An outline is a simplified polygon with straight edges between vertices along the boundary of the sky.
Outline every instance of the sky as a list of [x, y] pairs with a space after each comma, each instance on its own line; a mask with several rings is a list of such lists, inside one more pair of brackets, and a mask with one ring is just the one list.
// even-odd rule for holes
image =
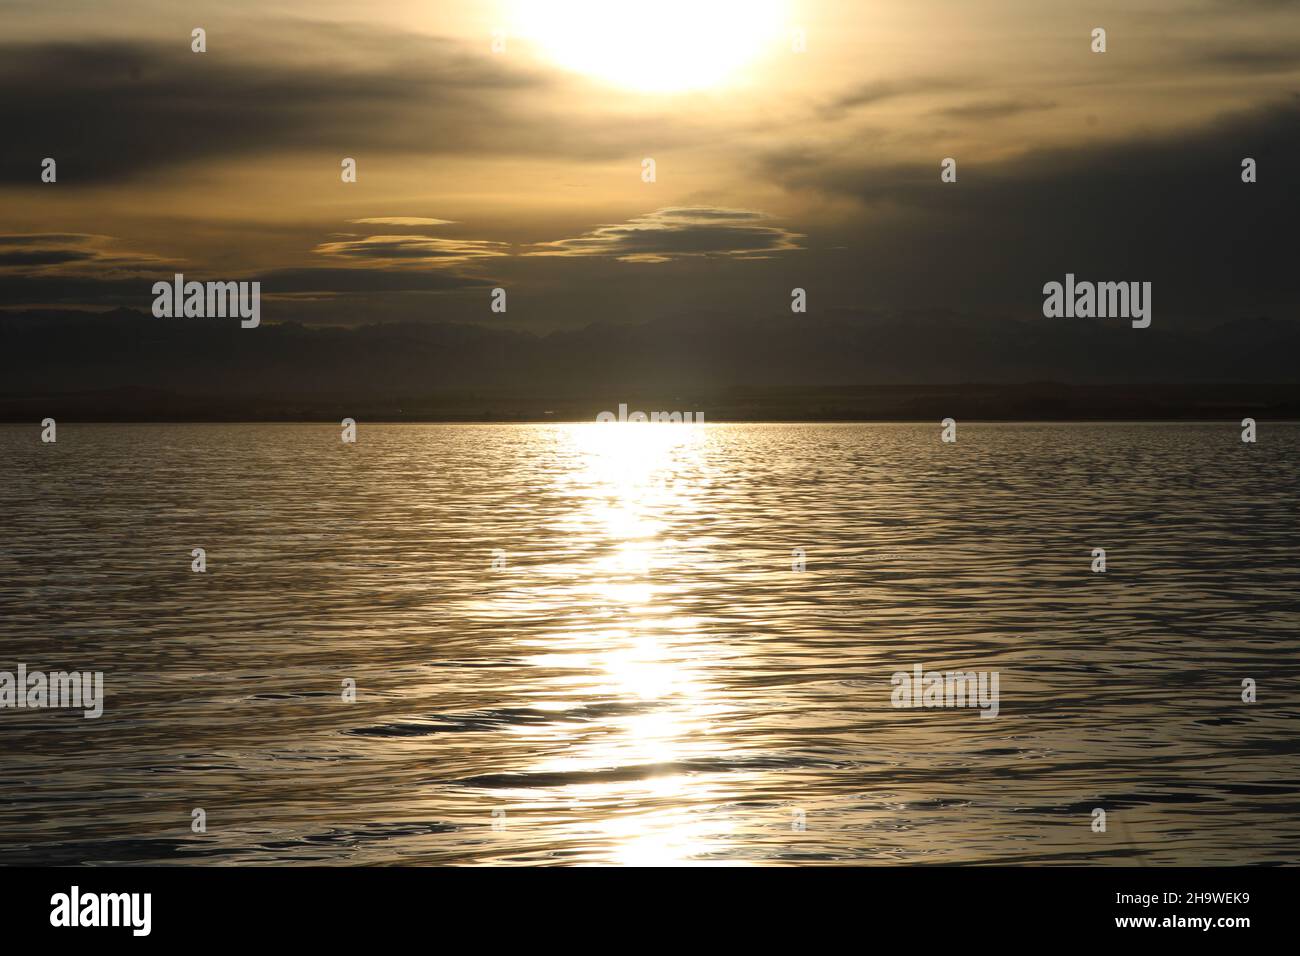
[[[264, 323], [467, 322], [539, 332], [676, 315], [790, 315], [791, 289], [806, 289], [809, 315], [932, 309], [1041, 319], [1042, 286], [1071, 272], [1095, 280], [1152, 281], [1156, 323], [1204, 324], [1255, 315], [1292, 318], [1299, 298], [1293, 258], [1300, 134], [1300, 5], [1269, 0], [1138, 0], [1069, 4], [1027, 0], [640, 0], [481, 0], [477, 2], [163, 2], [7, 0], [0, 9], [0, 308], [150, 308], [152, 283], [181, 271], [187, 278], [262, 282]], [[1257, 160], [1258, 183], [1241, 183], [1242, 158]], [[506, 314], [491, 311], [493, 288], [507, 289]], [[57, 160], [57, 182], [40, 181], [44, 157]], [[941, 161], [956, 159], [956, 182], [941, 182]], [[342, 182], [342, 159], [356, 159], [356, 182]], [[193, 29], [206, 31], [206, 53], [191, 51]], [[1106, 53], [1092, 52], [1095, 27], [1106, 29]]]

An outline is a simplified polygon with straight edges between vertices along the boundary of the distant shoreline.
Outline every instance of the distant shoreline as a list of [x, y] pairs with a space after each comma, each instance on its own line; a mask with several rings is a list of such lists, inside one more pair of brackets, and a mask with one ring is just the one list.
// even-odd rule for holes
[[[59, 425], [120, 425], [124, 426], [183, 425], [304, 425], [337, 426], [339, 422], [322, 419], [84, 419], [57, 419]], [[964, 425], [1064, 425], [1075, 426], [1098, 425], [1238, 425], [1238, 422], [1219, 419], [1104, 419], [1080, 420], [1050, 419], [987, 419], [970, 418], [958, 420]], [[528, 426], [554, 424], [600, 424], [593, 421], [565, 419], [528, 420], [458, 419], [363, 419], [358, 423], [369, 426], [382, 425], [513, 425]], [[927, 419], [897, 420], [855, 419], [823, 420], [792, 419], [750, 419], [744, 420], [723, 420], [701, 423], [703, 427], [718, 425], [907, 425], [938, 424]], [[0, 419], [0, 427], [19, 428], [40, 425], [29, 421]], [[1269, 425], [1300, 425], [1300, 419], [1271, 419], [1256, 419]], [[626, 423], [630, 427], [642, 427], [638, 424]]]
[[445, 391], [419, 396], [382, 397], [371, 394], [281, 395], [194, 395], [138, 388], [0, 396], [0, 422], [34, 424], [49, 416], [60, 422], [141, 423], [259, 422], [338, 423], [344, 416], [373, 423], [511, 423], [594, 422], [602, 410], [627, 402], [640, 409], [699, 409], [707, 422], [834, 423], [937, 422], [946, 417], [973, 422], [1239, 422], [1246, 416], [1267, 422], [1300, 421], [1300, 384], [1065, 385], [1054, 382], [1008, 385], [969, 385], [722, 388], [604, 389], [545, 394], [530, 390]]

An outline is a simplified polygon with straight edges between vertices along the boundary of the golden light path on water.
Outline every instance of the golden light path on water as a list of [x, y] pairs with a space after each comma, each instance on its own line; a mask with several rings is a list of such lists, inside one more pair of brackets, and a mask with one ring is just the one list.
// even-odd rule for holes
[[[593, 829], [614, 863], [663, 865], [696, 861], [733, 828], [727, 820], [700, 820], [691, 810], [708, 801], [716, 784], [677, 768], [692, 758], [722, 759], [727, 751], [712, 728], [728, 711], [709, 673], [727, 655], [705, 645], [694, 618], [677, 613], [670, 584], [646, 580], [655, 569], [690, 573], [681, 560], [682, 548], [667, 546], [661, 513], [690, 514], [699, 490], [691, 478], [702, 472], [703, 429], [695, 426], [610, 423], [567, 431], [584, 466], [556, 480], [585, 497], [585, 505], [570, 518], [567, 532], [577, 540], [603, 539], [609, 546], [609, 555], [589, 563], [574, 597], [580, 604], [600, 609], [605, 626], [560, 632], [538, 641], [529, 662], [539, 668], [583, 675], [566, 681], [557, 694], [537, 703], [539, 709], [563, 710], [601, 700], [629, 704], [628, 711], [611, 719], [613, 732], [563, 748], [562, 739], [546, 750], [562, 751], [531, 764], [529, 774], [595, 774], [610, 768], [638, 768], [638, 778], [569, 785], [564, 796], [579, 804], [611, 807], [608, 818], [578, 828]], [[558, 724], [551, 733], [562, 738], [569, 730]]]

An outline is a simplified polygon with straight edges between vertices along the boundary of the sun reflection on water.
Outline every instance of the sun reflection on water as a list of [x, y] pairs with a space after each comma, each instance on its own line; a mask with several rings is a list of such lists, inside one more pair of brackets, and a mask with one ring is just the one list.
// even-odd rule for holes
[[566, 432], [582, 465], [560, 479], [563, 492], [582, 501], [572, 522], [584, 541], [597, 540], [601, 545], [579, 571], [572, 592], [581, 626], [560, 632], [530, 661], [538, 667], [580, 676], [563, 680], [564, 703], [571, 708], [603, 707], [599, 727], [566, 725], [571, 739], [529, 768], [530, 773], [590, 773], [596, 782], [569, 789], [573, 803], [588, 810], [581, 824], [614, 862], [656, 865], [689, 862], [708, 855], [731, 826], [727, 820], [710, 819], [696, 808], [719, 803], [716, 777], [711, 783], [690, 769], [691, 762], [721, 757], [710, 725], [728, 710], [708, 671], [719, 656], [704, 644], [699, 620], [673, 605], [677, 591], [670, 586], [679, 552], [663, 536], [665, 512], [676, 516], [696, 508], [694, 484], [680, 476], [704, 472], [705, 425], [639, 424], [577, 425]]

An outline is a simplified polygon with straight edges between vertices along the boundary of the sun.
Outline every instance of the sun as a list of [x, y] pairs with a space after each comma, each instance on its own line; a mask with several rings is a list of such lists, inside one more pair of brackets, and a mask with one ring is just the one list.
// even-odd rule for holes
[[539, 52], [558, 66], [622, 88], [652, 93], [669, 93], [716, 88], [781, 39], [785, 20], [784, 0], [514, 0], [515, 29], [520, 38], [536, 45]]

